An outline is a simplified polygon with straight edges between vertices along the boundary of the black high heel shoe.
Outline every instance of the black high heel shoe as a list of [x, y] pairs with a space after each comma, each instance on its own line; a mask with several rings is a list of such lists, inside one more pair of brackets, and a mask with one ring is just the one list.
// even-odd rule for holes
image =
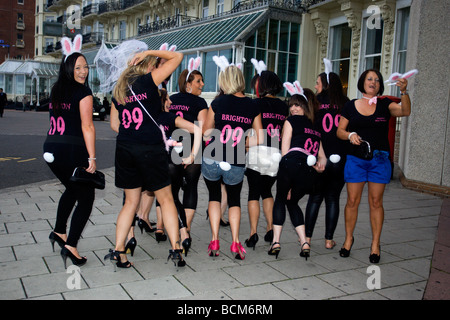
[[186, 265], [186, 262], [183, 260], [181, 255], [182, 251], [181, 249], [180, 249], [171, 250], [173, 249], [169, 250], [169, 255], [167, 259], [168, 262], [170, 258], [174, 264], [174, 266], [183, 267]]
[[155, 239], [156, 239], [158, 243], [162, 241], [166, 241], [167, 240], [167, 236], [164, 232], [163, 230], [164, 229], [156, 229], [156, 231], [163, 231], [163, 232], [155, 232]]
[[141, 231], [141, 234], [143, 234], [143, 230], [145, 229], [146, 233], [151, 233], [155, 232], [156, 229], [152, 228], [145, 220], [139, 218], [138, 223], [138, 225]]
[[110, 249], [109, 252], [104, 258], [105, 261], [109, 259], [113, 265], [114, 267], [114, 271], [116, 271], [116, 267], [123, 268], [130, 268], [132, 265], [133, 264], [129, 261], [128, 260], [124, 262], [121, 261], [120, 254], [126, 254], [126, 251], [118, 251]]
[[379, 263], [380, 259], [381, 252], [381, 248], [379, 245], [379, 254], [371, 253], [369, 257], [369, 261], [372, 263]]
[[127, 243], [125, 247], [125, 251], [127, 254], [130, 253], [132, 257], [133, 256], [135, 249], [137, 245], [137, 240], [133, 236]]
[[183, 246], [185, 256], [187, 256], [189, 250], [191, 246], [192, 240], [190, 237], [186, 238], [182, 243], [182, 248]]
[[83, 257], [80, 259], [75, 256], [72, 252], [65, 247], [63, 247], [60, 253], [64, 263], [64, 267], [67, 268], [66, 263], [67, 258], [68, 256], [71, 260], [73, 265], [80, 266], [84, 265], [87, 261], [88, 260], [84, 257]]
[[307, 242], [304, 242], [301, 246], [301, 251], [299, 255], [302, 257], [304, 257], [307, 262], [308, 257], [310, 257], [310, 248], [306, 249], [302, 248], [306, 245], [310, 246], [311, 245]]
[[54, 253], [55, 251], [54, 246], [55, 240], [61, 248], [61, 249], [65, 247], [66, 242], [54, 232], [52, 231], [49, 236], [49, 240], [50, 240], [52, 247]]
[[346, 248], [342, 247], [339, 252], [340, 256], [345, 258], [349, 257], [354, 241], [354, 237], [352, 237], [352, 243], [350, 249], [347, 250]]
[[244, 242], [248, 248], [253, 248], [253, 250], [255, 250], [256, 244], [259, 240], [259, 237], [257, 233], [254, 233], [250, 238], [245, 240]]
[[279, 254], [281, 250], [281, 246], [274, 248], [274, 244], [275, 246], [276, 244], [280, 245], [280, 243], [278, 242], [273, 242], [268, 252], [268, 255], [275, 255], [276, 259], [277, 259]]

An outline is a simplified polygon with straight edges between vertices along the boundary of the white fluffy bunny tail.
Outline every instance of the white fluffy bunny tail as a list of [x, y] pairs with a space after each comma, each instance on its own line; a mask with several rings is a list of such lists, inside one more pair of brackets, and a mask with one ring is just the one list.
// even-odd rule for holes
[[66, 61], [68, 56], [76, 52], [81, 52], [82, 44], [82, 39], [83, 39], [81, 34], [77, 34], [74, 39], [73, 42], [67, 37], [63, 37], [61, 40], [62, 50], [64, 57], [65, 55], [64, 61]]

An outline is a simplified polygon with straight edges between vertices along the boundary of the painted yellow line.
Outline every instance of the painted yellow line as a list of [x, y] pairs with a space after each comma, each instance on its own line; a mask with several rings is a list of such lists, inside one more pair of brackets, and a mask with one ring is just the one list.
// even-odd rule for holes
[[17, 161], [19, 163], [31, 161], [36, 160], [36, 158], [32, 158], [30, 159], [29, 159]]

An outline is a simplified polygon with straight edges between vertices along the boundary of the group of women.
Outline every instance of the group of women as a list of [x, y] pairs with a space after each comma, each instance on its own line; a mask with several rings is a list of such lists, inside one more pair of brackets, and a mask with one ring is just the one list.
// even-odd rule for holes
[[[220, 91], [209, 107], [200, 96], [204, 85], [202, 74], [196, 70], [184, 70], [178, 79], [179, 93], [169, 96], [160, 86], [180, 65], [184, 55], [176, 51], [146, 50], [135, 55], [126, 69], [121, 74], [114, 88], [111, 109], [111, 127], [117, 134], [115, 161], [115, 185], [124, 190], [124, 202], [117, 219], [115, 247], [104, 257], [119, 268], [130, 268], [132, 264], [127, 257], [127, 250], [133, 254], [136, 243], [133, 232], [136, 219], [141, 230], [154, 231], [148, 218], [149, 205], [156, 196], [158, 212], [157, 232], [162, 236], [166, 231], [170, 242], [169, 258], [180, 268], [186, 264], [182, 254], [187, 255], [192, 242], [190, 233], [198, 199], [197, 185], [201, 174], [209, 192], [208, 213], [212, 235], [207, 250], [209, 256], [219, 256], [221, 249], [219, 233], [225, 202], [228, 207], [228, 216], [232, 239], [230, 249], [236, 259], [245, 259], [246, 251], [239, 238], [241, 215], [241, 190], [246, 175], [249, 187], [248, 202], [250, 234], [244, 245], [253, 249], [259, 239], [257, 232], [261, 198], [266, 224], [265, 240], [271, 244], [268, 254], [278, 256], [281, 251], [280, 239], [287, 208], [300, 242], [300, 257], [310, 257], [311, 239], [321, 203], [325, 200], [326, 213], [325, 248], [335, 247], [333, 236], [338, 221], [340, 193], [346, 182], [348, 195], [345, 211], [345, 241], [339, 253], [343, 257], [348, 257], [354, 240], [353, 234], [364, 184], [368, 183], [372, 242], [369, 261], [376, 263], [380, 258], [380, 238], [383, 221], [383, 191], [391, 176], [387, 133], [390, 116], [407, 116], [410, 112], [410, 101], [406, 91], [407, 81], [401, 78], [397, 83], [402, 94], [400, 105], [386, 98], [375, 100], [384, 92], [383, 78], [377, 70], [369, 70], [363, 73], [358, 83], [363, 98], [350, 101], [345, 97], [338, 74], [319, 74], [315, 94], [309, 88], [293, 94], [287, 104], [276, 96], [283, 90], [283, 84], [274, 72], [264, 71], [257, 75], [254, 88], [258, 98], [253, 100], [244, 94], [245, 84], [242, 69], [232, 64], [220, 71], [218, 79]], [[92, 120], [92, 93], [87, 83], [89, 69], [85, 58], [79, 51], [63, 56], [59, 77], [51, 91], [50, 128], [44, 148], [48, 165], [66, 188], [59, 202], [55, 227], [49, 237], [52, 244], [59, 244], [64, 262], [69, 257], [76, 266], [87, 262], [77, 251], [77, 243], [91, 212], [95, 194], [94, 187], [71, 182], [70, 178], [75, 167], [85, 167], [88, 174], [96, 171], [95, 144], [95, 130]], [[277, 164], [276, 174], [269, 174], [254, 168], [246, 167], [245, 152], [262, 145], [278, 149], [279, 155], [268, 160]], [[373, 151], [373, 158], [362, 159], [358, 150], [366, 140]], [[298, 203], [304, 195], [309, 195], [305, 216]], [[177, 128], [190, 132], [181, 139], [175, 133]], [[68, 235], [67, 222], [76, 202]], [[275, 198], [270, 191], [276, 182]], [[183, 200], [177, 195], [183, 188]], [[179, 162], [173, 157], [179, 152]]]

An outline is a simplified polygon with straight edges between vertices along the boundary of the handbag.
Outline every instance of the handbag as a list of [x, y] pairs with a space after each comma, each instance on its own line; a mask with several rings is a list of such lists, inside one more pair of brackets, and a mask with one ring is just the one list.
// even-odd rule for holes
[[95, 188], [100, 189], [104, 189], [105, 187], [105, 176], [102, 172], [98, 171], [96, 171], [92, 174], [86, 171], [86, 169], [82, 167], [76, 167], [74, 170], [72, 175], [69, 180], [76, 183], [88, 184]]
[[364, 141], [366, 140], [361, 140], [361, 144], [359, 145], [354, 146], [354, 155], [359, 158], [366, 160], [372, 160], [373, 158], [373, 152], [369, 143], [370, 142]]

